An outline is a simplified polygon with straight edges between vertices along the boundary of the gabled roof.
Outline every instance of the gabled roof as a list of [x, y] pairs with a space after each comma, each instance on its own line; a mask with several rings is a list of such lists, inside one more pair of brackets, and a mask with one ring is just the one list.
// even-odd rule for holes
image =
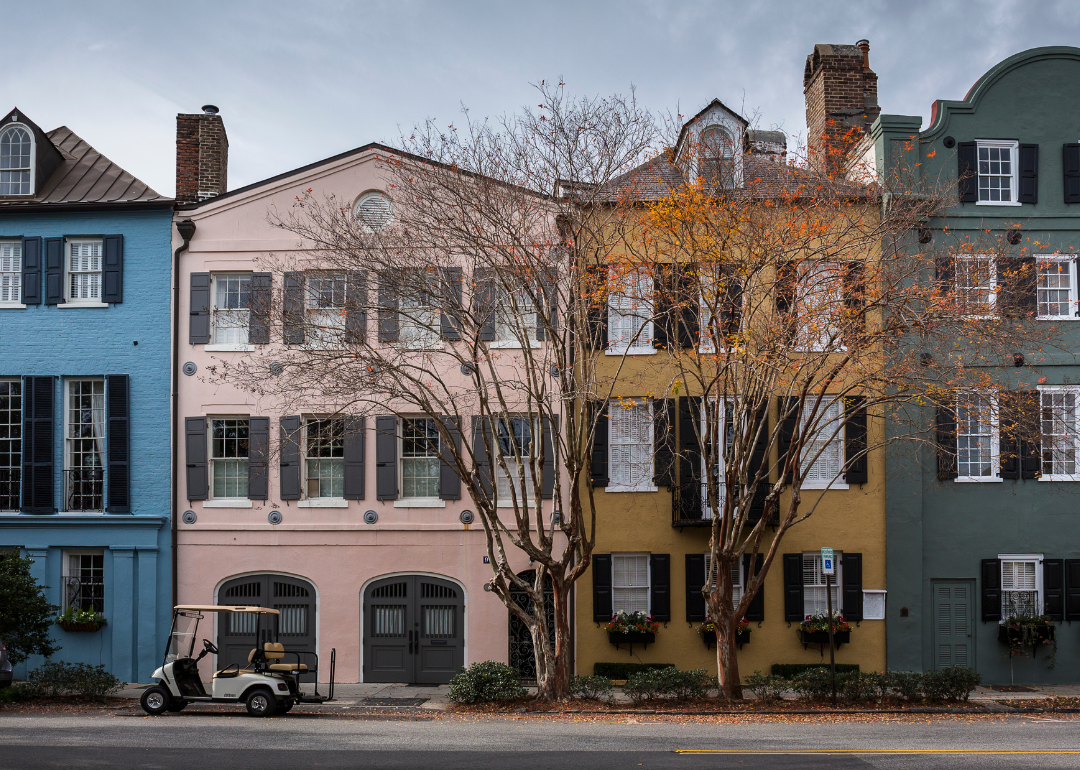
[[718, 99], [713, 99], [701, 110], [683, 124], [676, 145], [677, 149], [681, 145], [691, 124], [695, 122], [705, 113], [717, 105], [730, 114], [743, 124], [744, 128], [749, 126], [749, 122], [737, 112], [729, 108]]

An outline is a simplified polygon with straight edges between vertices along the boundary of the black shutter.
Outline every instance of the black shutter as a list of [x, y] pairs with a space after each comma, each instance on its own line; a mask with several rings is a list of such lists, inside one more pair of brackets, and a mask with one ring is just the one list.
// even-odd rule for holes
[[378, 273], [378, 308], [377, 312], [378, 320], [378, 342], [393, 343], [399, 340], [398, 294], [394, 285], [394, 274], [388, 271]]
[[1064, 196], [1065, 204], [1080, 203], [1080, 143], [1065, 143], [1063, 148]]
[[977, 144], [973, 142], [962, 142], [957, 144], [958, 174], [958, 190], [960, 202], [976, 202], [978, 198], [977, 151]]
[[936, 413], [937, 479], [942, 480], [956, 479], [958, 475], [957, 466], [957, 423], [955, 411], [951, 406], [937, 405]]
[[210, 323], [211, 289], [212, 280], [211, 273], [191, 273], [190, 278], [189, 296], [190, 300], [189, 323], [189, 344], [208, 344], [210, 340]]
[[353, 500], [363, 500], [365, 496], [365, 461], [366, 421], [364, 417], [349, 416], [345, 418], [344, 455], [344, 469], [343, 498]]
[[841, 554], [842, 574], [842, 595], [841, 604], [843, 616], [849, 621], [860, 622], [863, 618], [863, 603], [862, 554], [845, 552]]
[[680, 397], [678, 401], [679, 433], [678, 439], [679, 451], [679, 484], [685, 494], [700, 496], [699, 484], [701, 480], [702, 453], [701, 440], [699, 436], [701, 417], [701, 397]]
[[1037, 274], [1036, 259], [1032, 257], [1017, 258], [1013, 257], [1001, 257], [996, 260], [996, 272], [999, 289], [996, 302], [1000, 314], [1007, 317], [1033, 317], [1037, 311]]
[[935, 280], [937, 287], [937, 292], [944, 298], [949, 297], [955, 288], [955, 259], [951, 256], [936, 256], [934, 261], [935, 273]]
[[376, 416], [376, 500], [396, 500], [398, 496], [397, 463], [397, 449], [398, 445], [397, 432], [397, 416]]
[[863, 262], [855, 261], [850, 261], [845, 264], [842, 279], [843, 302], [845, 307], [846, 321], [844, 328], [846, 338], [844, 343], [851, 348], [865, 331], [865, 266]]
[[676, 331], [679, 348], [688, 349], [696, 347], [700, 339], [700, 300], [696, 282], [693, 275], [680, 270], [675, 285], [675, 298], [678, 303], [677, 310], [673, 317], [678, 325]]
[[45, 297], [44, 304], [49, 305], [61, 304], [65, 301], [64, 282], [64, 238], [44, 238], [45, 285]]
[[248, 417], [248, 499], [255, 500], [267, 500], [269, 496], [268, 464], [270, 439], [270, 417]]
[[669, 342], [678, 338], [677, 324], [674, 308], [676, 301], [672, 284], [672, 278], [671, 265], [658, 265], [654, 279], [654, 303], [653, 346], [660, 350], [669, 346]]
[[1020, 460], [1020, 475], [1022, 479], [1031, 480], [1040, 478], [1042, 469], [1041, 434], [1041, 394], [1037, 391], [1026, 391], [1021, 394], [1019, 420], [1021, 432], [1019, 438]]
[[439, 300], [443, 308], [440, 318], [440, 329], [442, 338], [446, 340], [460, 340], [460, 321], [462, 310], [462, 267], [450, 267], [442, 269], [442, 282]]
[[297, 415], [280, 417], [280, 447], [279, 451], [280, 485], [280, 492], [279, 496], [281, 500], [301, 500], [302, 461], [301, 454], [301, 417]]
[[104, 254], [102, 276], [102, 302], [109, 303], [121, 303], [123, 299], [123, 262], [124, 240], [123, 235], [105, 235], [103, 239], [103, 250]]
[[981, 563], [982, 585], [981, 608], [981, 616], [983, 621], [997, 621], [1001, 619], [1001, 572], [1000, 559], [983, 559]]
[[785, 598], [784, 602], [785, 620], [789, 622], [799, 622], [803, 621], [804, 597], [802, 566], [803, 557], [801, 553], [784, 554], [783, 562]]
[[22, 304], [29, 305], [41, 305], [42, 257], [42, 237], [29, 237], [22, 240]]
[[685, 554], [686, 605], [686, 622], [703, 622], [706, 617], [706, 604], [702, 589], [706, 583], [705, 568], [705, 554]]
[[670, 486], [674, 485], [675, 427], [675, 399], [655, 399], [653, 403], [654, 435], [654, 472], [653, 483], [657, 486]]
[[611, 620], [613, 613], [612, 578], [612, 566], [610, 554], [592, 554], [593, 607], [594, 621], [600, 623], [606, 623]]
[[999, 395], [999, 474], [1002, 479], [1011, 480], [1020, 479], [1020, 409], [1018, 395], [1015, 391], [1005, 391]]
[[478, 416], [473, 416], [471, 420], [472, 424], [473, 459], [478, 483], [483, 494], [491, 500], [493, 496], [492, 481], [492, 465], [489, 455], [488, 448], [492, 439], [489, 423], [486, 419]]
[[783, 262], [778, 265], [776, 272], [776, 289], [775, 308], [786, 340], [792, 340], [797, 330], [797, 308], [795, 304], [797, 284], [797, 265], [793, 262]]
[[22, 489], [22, 504], [20, 511], [28, 513], [53, 513], [55, 508], [54, 501], [54, 472], [53, 468], [54, 446], [54, 378], [47, 376], [29, 376], [23, 378]]
[[586, 285], [583, 293], [584, 301], [588, 303], [587, 314], [588, 346], [603, 349], [608, 346], [608, 296], [606, 288], [607, 266], [592, 266], [585, 270]]
[[493, 341], [495, 336], [496, 289], [494, 269], [489, 268], [476, 268], [473, 277], [473, 291], [472, 295], [473, 311], [478, 329], [479, 341]]
[[304, 343], [305, 339], [304, 311], [305, 297], [305, 274], [300, 271], [293, 271], [284, 273], [283, 306], [283, 342], [287, 345], [299, 345]]
[[[751, 600], [744, 617], [751, 622], [760, 622], [764, 621], [764, 584], [762, 584], [756, 594]], [[743, 559], [743, 582], [744, 588], [748, 586], [750, 567], [750, 554], [744, 554]], [[755, 577], [761, 574], [764, 559], [763, 554], [758, 553], [755, 559]]]
[[721, 273], [723, 285], [723, 297], [720, 312], [720, 326], [719, 333], [723, 335], [729, 343], [741, 331], [743, 311], [743, 287], [737, 278], [731, 274], [731, 270], [725, 270]]
[[131, 511], [130, 490], [130, 427], [129, 382], [127, 374], [105, 376], [106, 391], [107, 447], [107, 513], [127, 513]]
[[[542, 468], [542, 499], [553, 499], [556, 475], [555, 454], [555, 447], [554, 440], [558, 431], [558, 415], [550, 417], [545, 415], [541, 417], [542, 429], [542, 446], [544, 458]], [[554, 419], [555, 434], [552, 430], [552, 421]]]
[[[454, 461], [454, 455], [450, 448], [440, 437], [440, 461], [439, 498], [445, 500], [461, 500], [461, 480], [457, 472], [457, 467]], [[459, 457], [461, 453], [460, 417], [444, 417], [440, 418], [450, 436]]]
[[1080, 559], [1067, 559], [1064, 564], [1065, 582], [1065, 620], [1069, 621], [1080, 620]]
[[671, 618], [670, 556], [666, 554], [651, 554], [650, 559], [650, 613], [658, 622], [669, 622]]
[[608, 406], [606, 402], [590, 402], [590, 422], [594, 431], [591, 458], [591, 484], [595, 487], [606, 487], [609, 482], [609, 444], [610, 422], [608, 414]]
[[187, 489], [186, 500], [206, 500], [209, 496], [209, 491], [207, 431], [207, 422], [205, 416], [185, 417], [185, 443], [186, 483]]
[[1056, 621], [1063, 621], [1065, 617], [1064, 595], [1065, 591], [1064, 570], [1064, 559], [1043, 559], [1043, 578], [1044, 600], [1043, 614]]
[[[768, 401], [759, 408], [755, 419], [755, 441], [746, 476], [748, 483], [755, 479], [767, 460], [766, 454], [770, 438], [768, 418]], [[765, 501], [771, 488], [768, 480], [757, 483], [747, 514], [747, 524], [754, 525], [759, 521], [764, 513]], [[773, 515], [769, 523], [778, 523], [778, 512], [774, 510]], [[747, 415], [751, 414], [748, 408]]]
[[269, 336], [272, 298], [272, 273], [253, 273], [251, 277], [249, 299], [250, 306], [248, 343], [253, 344], [269, 344]]
[[367, 275], [366, 271], [348, 271], [346, 283], [346, 300], [345, 339], [346, 343], [351, 345], [362, 344], [366, 342], [367, 308], [368, 304]]
[[535, 334], [537, 342], [547, 340], [547, 331], [549, 327], [554, 335], [558, 329], [558, 306], [557, 287], [555, 281], [550, 277], [544, 277], [540, 282], [536, 309], [537, 321]]
[[1035, 144], [1019, 144], [1019, 172], [1018, 199], [1020, 203], [1027, 203], [1036, 204], [1038, 195], [1038, 154], [1039, 146]]
[[868, 482], [867, 432], [868, 428], [867, 419], [866, 398], [861, 396], [856, 396], [845, 399], [847, 418], [845, 426], [845, 444], [846, 460], [845, 479], [848, 484], [864, 484]]
[[798, 431], [800, 407], [798, 398], [785, 398], [781, 397], [777, 399], [779, 426], [777, 439], [778, 447], [778, 459], [782, 468], [789, 467], [786, 479], [790, 484], [794, 474], [794, 465], [788, 466], [789, 458], [798, 441]]

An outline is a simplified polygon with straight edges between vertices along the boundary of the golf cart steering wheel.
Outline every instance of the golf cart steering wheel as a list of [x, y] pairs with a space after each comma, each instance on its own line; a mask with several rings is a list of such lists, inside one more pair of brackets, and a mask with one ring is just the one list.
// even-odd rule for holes
[[209, 640], [204, 638], [203, 640], [204, 652], [212, 654], [218, 654], [218, 648]]

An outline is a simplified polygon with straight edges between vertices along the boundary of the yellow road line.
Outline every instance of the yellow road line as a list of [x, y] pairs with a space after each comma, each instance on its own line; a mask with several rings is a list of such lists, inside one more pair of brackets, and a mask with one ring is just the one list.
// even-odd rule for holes
[[1056, 755], [1061, 754], [1065, 755], [1080, 754], [1080, 749], [1004, 750], [982, 749], [838, 749], [826, 750], [732, 750], [675, 750], [674, 753], [681, 755], [750, 755], [825, 756], [850, 755]]

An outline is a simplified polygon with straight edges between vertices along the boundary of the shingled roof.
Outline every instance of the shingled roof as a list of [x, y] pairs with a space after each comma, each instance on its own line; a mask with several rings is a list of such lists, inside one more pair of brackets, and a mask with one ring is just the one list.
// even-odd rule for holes
[[171, 199], [161, 195], [110, 160], [64, 125], [47, 133], [48, 138], [63, 157], [62, 162], [33, 196], [6, 198], [0, 197], [0, 208], [35, 206], [42, 204], [107, 204], [170, 203]]

